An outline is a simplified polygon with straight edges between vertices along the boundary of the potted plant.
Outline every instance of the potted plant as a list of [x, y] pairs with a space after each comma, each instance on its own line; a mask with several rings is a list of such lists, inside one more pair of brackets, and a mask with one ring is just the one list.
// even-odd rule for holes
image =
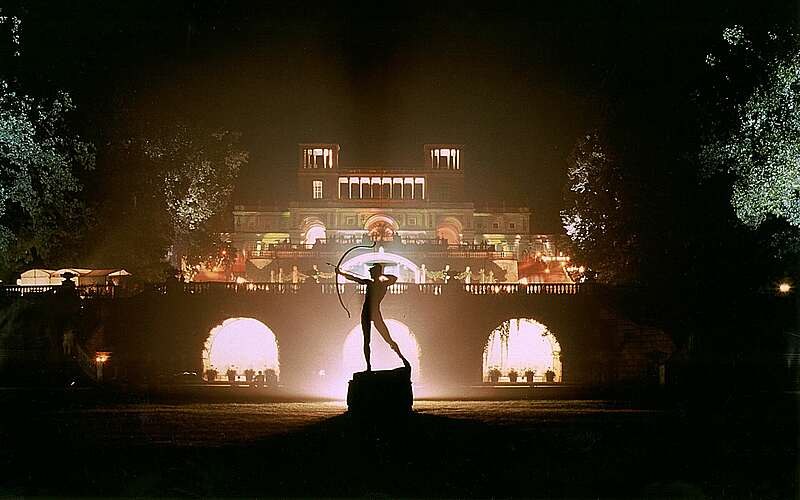
[[236, 378], [237, 373], [235, 369], [231, 368], [230, 368], [226, 371], [226, 375], [228, 379], [228, 380], [232, 385], [235, 384]]
[[529, 369], [524, 372], [526, 382], [529, 384], [533, 384], [534, 380], [535, 372], [535, 370]]
[[496, 384], [499, 382], [499, 377], [500, 379], [501, 374], [500, 370], [496, 368], [491, 368], [488, 373], [489, 377], [491, 383]]
[[555, 376], [555, 372], [549, 369], [545, 372], [545, 378], [548, 383], [550, 383], [554, 382]]
[[251, 368], [249, 368], [244, 371], [245, 379], [248, 384], [252, 383], [254, 378], [255, 372], [256, 371]]
[[508, 375], [510, 383], [516, 383], [518, 378], [518, 372], [514, 369], [513, 368], [509, 371]]
[[265, 387], [277, 387], [278, 383], [278, 379], [276, 371], [272, 369], [267, 369], [264, 374], [265, 380]]
[[213, 382], [216, 380], [218, 373], [215, 369], [208, 369], [206, 372], [206, 378], [208, 382]]

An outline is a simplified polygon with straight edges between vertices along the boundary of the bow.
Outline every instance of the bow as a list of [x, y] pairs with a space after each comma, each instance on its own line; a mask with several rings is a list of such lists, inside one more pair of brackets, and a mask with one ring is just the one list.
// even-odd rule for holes
[[[344, 259], [350, 252], [359, 248], [374, 248], [377, 243], [377, 239], [370, 245], [357, 245], [350, 248], [343, 253], [336, 266], [334, 270], [338, 270]], [[338, 284], [338, 277], [336, 281], [336, 286], [337, 296], [339, 300], [340, 304], [346, 312], [349, 319], [351, 316], [350, 312], [343, 302]]]

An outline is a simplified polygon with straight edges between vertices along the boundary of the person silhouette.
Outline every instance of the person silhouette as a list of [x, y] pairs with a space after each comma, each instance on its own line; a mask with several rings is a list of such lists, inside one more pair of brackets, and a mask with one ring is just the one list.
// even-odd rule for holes
[[376, 329], [390, 347], [401, 359], [406, 369], [410, 370], [410, 364], [401, 352], [398, 345], [391, 337], [388, 328], [383, 319], [380, 309], [380, 304], [386, 294], [389, 287], [397, 281], [397, 276], [383, 275], [383, 264], [377, 263], [370, 268], [369, 272], [372, 279], [362, 278], [343, 272], [337, 267], [335, 269], [336, 273], [349, 280], [367, 286], [361, 317], [361, 322], [364, 339], [364, 353], [368, 372], [371, 372], [370, 345], [371, 323], [374, 323]]

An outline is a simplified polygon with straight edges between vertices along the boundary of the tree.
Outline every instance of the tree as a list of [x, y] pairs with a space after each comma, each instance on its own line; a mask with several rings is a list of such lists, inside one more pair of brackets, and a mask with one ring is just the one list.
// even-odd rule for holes
[[707, 138], [699, 157], [709, 173], [724, 173], [733, 177], [731, 203], [738, 218], [749, 227], [757, 228], [772, 217], [782, 219], [795, 228], [800, 228], [800, 38], [791, 34], [783, 38], [770, 32], [762, 43], [756, 43], [746, 36], [741, 25], [724, 29], [725, 48], [719, 56], [712, 54], [707, 57], [707, 64], [716, 70], [715, 80], [707, 94]]
[[126, 141], [126, 148], [135, 155], [140, 155], [145, 159], [150, 185], [156, 191], [150, 194], [159, 202], [169, 233], [171, 262], [182, 270], [187, 277], [191, 278], [196, 266], [218, 260], [224, 263], [230, 256], [227, 247], [220, 241], [214, 224], [227, 207], [239, 170], [248, 160], [248, 153], [239, 147], [239, 134], [223, 130], [211, 130], [180, 124]]
[[610, 148], [597, 130], [592, 130], [578, 141], [568, 161], [568, 186], [564, 193], [564, 207], [561, 213], [562, 223], [571, 241], [574, 257], [595, 272], [600, 281], [615, 283], [628, 283], [636, 280], [638, 261], [637, 239], [633, 223], [634, 204], [632, 195], [625, 189], [626, 180], [620, 167], [620, 160], [611, 153]]
[[[4, 277], [9, 277], [27, 265], [39, 265], [38, 259], [57, 264], [64, 256], [65, 248], [75, 240], [85, 226], [87, 212], [78, 195], [82, 188], [78, 173], [94, 167], [94, 148], [69, 130], [68, 116], [75, 108], [68, 93], [59, 91], [53, 99], [36, 98], [21, 92], [15, 82], [0, 78], [0, 270]], [[12, 45], [19, 46], [17, 32], [20, 23], [17, 18], [0, 17], [0, 24], [11, 23]], [[19, 51], [14, 49], [14, 57], [19, 57]]]

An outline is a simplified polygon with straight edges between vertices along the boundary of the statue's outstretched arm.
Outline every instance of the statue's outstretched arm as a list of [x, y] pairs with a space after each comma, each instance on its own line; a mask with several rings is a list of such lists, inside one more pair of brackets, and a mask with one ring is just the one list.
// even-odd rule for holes
[[362, 278], [357, 277], [348, 273], [343, 272], [338, 268], [336, 268], [336, 273], [351, 281], [361, 284], [368, 284], [369, 280]]

